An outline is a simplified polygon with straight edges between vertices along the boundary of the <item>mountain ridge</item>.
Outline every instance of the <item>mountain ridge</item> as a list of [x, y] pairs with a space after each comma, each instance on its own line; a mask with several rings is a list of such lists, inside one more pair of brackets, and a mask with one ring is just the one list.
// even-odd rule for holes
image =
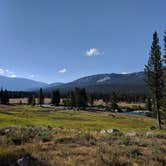
[[110, 93], [113, 91], [132, 93], [147, 93], [147, 89], [145, 81], [145, 75], [143, 71], [139, 72], [136, 72], [124, 74], [120, 74], [114, 73], [108, 74], [110, 73], [92, 75], [83, 77], [70, 82], [66, 83], [57, 82], [49, 84], [43, 82], [37, 81], [32, 80], [24, 78], [11, 78], [3, 76], [0, 76], [0, 86], [4, 88], [5, 89], [19, 91], [36, 91], [40, 89], [38, 88], [44, 88], [42, 89], [46, 92], [50, 92], [55, 89], [59, 89], [62, 93], [65, 93], [72, 90], [76, 87], [84, 88], [89, 92], [106, 93]]
[[61, 92], [65, 93], [72, 90], [76, 87], [84, 88], [89, 92], [107, 93], [111, 93], [113, 91], [117, 91], [126, 93], [140, 93], [142, 94], [147, 93], [147, 89], [145, 81], [145, 76], [144, 72], [133, 72], [135, 73], [121, 74], [112, 73], [110, 74], [100, 74], [83, 77], [76, 80], [72, 81], [68, 83], [63, 84], [59, 86], [46, 88], [44, 91], [49, 92], [55, 89], [60, 89]]
[[24, 91], [28, 89], [36, 88], [45, 86], [48, 84], [43, 82], [42, 82], [29, 79], [25, 78], [15, 77], [17, 78], [12, 78], [4, 76], [0, 76], [0, 87], [4, 89], [15, 91]]

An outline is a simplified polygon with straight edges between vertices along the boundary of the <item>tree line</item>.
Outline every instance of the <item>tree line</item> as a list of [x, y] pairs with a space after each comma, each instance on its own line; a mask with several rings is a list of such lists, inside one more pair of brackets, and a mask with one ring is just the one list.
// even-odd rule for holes
[[7, 90], [5, 90], [1, 89], [0, 92], [0, 104], [9, 104], [9, 94]]
[[22, 98], [27, 98], [28, 104], [33, 106], [37, 104], [41, 105], [44, 104], [44, 99], [47, 98], [51, 98], [51, 104], [58, 106], [59, 105], [62, 98], [63, 98], [63, 102], [62, 104], [66, 106], [78, 107], [93, 106], [95, 100], [103, 100], [105, 103], [107, 105], [112, 102], [113, 99], [112, 99], [115, 95], [116, 93], [116, 101], [119, 102], [145, 102], [147, 99], [146, 95], [142, 94], [142, 95], [135, 93], [131, 93], [129, 94], [117, 92], [107, 93], [88, 93], [85, 88], [79, 88], [77, 87], [65, 94], [60, 93], [60, 89], [56, 89], [49, 93], [48, 92], [44, 92], [42, 88], [37, 92], [33, 92], [15, 91], [9, 91], [1, 89], [0, 94], [0, 104], [9, 104], [9, 99], [19, 99], [20, 97], [20, 104], [22, 104], [21, 99]]

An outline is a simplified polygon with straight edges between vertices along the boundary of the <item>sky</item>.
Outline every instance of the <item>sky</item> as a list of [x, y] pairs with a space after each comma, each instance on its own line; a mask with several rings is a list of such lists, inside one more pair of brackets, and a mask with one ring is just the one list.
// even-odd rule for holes
[[80, 0], [0, 0], [0, 75], [12, 77], [22, 77], [50, 83], [55, 82], [68, 82], [84, 76], [103, 73], [127, 73], [141, 71], [143, 70], [148, 58], [152, 39], [152, 35], [155, 30], [159, 33], [161, 47], [163, 44], [163, 33], [166, 29], [166, 0]]

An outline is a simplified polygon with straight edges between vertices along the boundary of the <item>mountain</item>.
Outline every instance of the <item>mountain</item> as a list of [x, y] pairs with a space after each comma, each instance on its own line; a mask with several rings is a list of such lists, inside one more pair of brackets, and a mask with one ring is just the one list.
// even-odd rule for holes
[[23, 78], [12, 78], [1, 76], [0, 77], [0, 87], [4, 89], [12, 90], [17, 91], [36, 91], [41, 87], [43, 88], [45, 92], [51, 92], [51, 91], [56, 89], [60, 89], [61, 93], [66, 93], [70, 91], [76, 87], [85, 88], [88, 92], [105, 93], [110, 93], [113, 91], [117, 91], [123, 93], [128, 93], [143, 94], [147, 93], [147, 89], [145, 81], [145, 76], [144, 72], [134, 72], [136, 73], [124, 74], [114, 74], [116, 73], [108, 74], [101, 74], [84, 77], [68, 83], [58, 83], [60, 82], [49, 84], [45, 83], [27, 79]]
[[64, 84], [65, 83], [58, 82], [53, 83], [49, 84], [42, 88], [46, 89], [44, 88], [50, 88], [60, 86]]
[[145, 81], [145, 76], [144, 72], [134, 72], [136, 73], [124, 74], [114, 74], [116, 73], [108, 74], [101, 74], [84, 77], [76, 80], [69, 83], [67, 83], [57, 86], [50, 86], [44, 90], [48, 92], [58, 88], [63, 93], [65, 93], [73, 89], [76, 87], [86, 88], [87, 91], [90, 92], [106, 93], [110, 93], [113, 91], [117, 91], [123, 93], [132, 93], [143, 94], [147, 93], [147, 89]]
[[6, 89], [9, 90], [17, 91], [21, 91], [29, 89], [33, 89], [43, 87], [45, 87], [49, 84], [45, 83], [36, 81], [28, 79], [22, 78], [11, 78], [3, 76], [0, 76], [0, 88]]

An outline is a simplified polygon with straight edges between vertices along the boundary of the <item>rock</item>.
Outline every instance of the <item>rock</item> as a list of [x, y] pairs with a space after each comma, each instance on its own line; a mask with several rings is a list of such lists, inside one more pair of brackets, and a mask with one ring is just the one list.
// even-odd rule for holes
[[4, 134], [8, 134], [10, 131], [10, 130], [8, 127], [7, 130], [6, 128], [4, 132], [6, 133]]
[[152, 138], [156, 135], [152, 132], [147, 132], [146, 135], [147, 138]]
[[10, 127], [8, 127], [0, 129], [0, 135], [5, 135], [9, 133], [10, 132], [11, 132], [17, 128], [12, 126]]
[[105, 131], [109, 134], [117, 133], [121, 132], [117, 129], [109, 129]]
[[104, 129], [100, 131], [100, 134], [106, 134], [106, 131]]
[[26, 155], [21, 158], [17, 160], [17, 164], [20, 166], [34, 166], [32, 165], [37, 166], [49, 166], [49, 164], [45, 161], [40, 161], [37, 159], [28, 154]]
[[135, 132], [130, 132], [126, 134], [126, 136], [130, 137], [134, 137], [138, 134]]
[[21, 158], [17, 160], [17, 164], [20, 166], [29, 166], [30, 164], [34, 164], [35, 160], [33, 157], [32, 158], [30, 154], [27, 154]]

